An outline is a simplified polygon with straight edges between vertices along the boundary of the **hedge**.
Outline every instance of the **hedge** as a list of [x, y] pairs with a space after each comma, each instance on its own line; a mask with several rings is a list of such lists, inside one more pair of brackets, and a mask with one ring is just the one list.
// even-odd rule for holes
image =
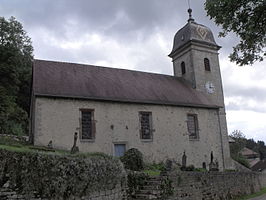
[[8, 178], [10, 182], [10, 187], [15, 188], [22, 194], [28, 194], [30, 197], [33, 193], [37, 193], [41, 197], [51, 199], [66, 199], [70, 197], [78, 197], [87, 196], [98, 191], [111, 190], [118, 184], [122, 183], [126, 178], [126, 173], [120, 160], [106, 155], [96, 154], [92, 156], [84, 155], [78, 156], [46, 154], [35, 152], [22, 152], [8, 151], [0, 148], [0, 186], [1, 188]]

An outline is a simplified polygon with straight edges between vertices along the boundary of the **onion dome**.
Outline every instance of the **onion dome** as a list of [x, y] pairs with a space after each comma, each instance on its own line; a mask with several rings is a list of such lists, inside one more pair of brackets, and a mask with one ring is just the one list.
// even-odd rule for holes
[[188, 23], [175, 34], [173, 47], [172, 51], [169, 55], [169, 57], [174, 57], [175, 53], [176, 52], [183, 47], [188, 43], [192, 43], [199, 44], [199, 43], [215, 47], [219, 49], [221, 47], [217, 45], [217, 44], [214, 39], [213, 34], [209, 28], [201, 24], [196, 23], [191, 14], [192, 13], [192, 9], [188, 9], [189, 16]]

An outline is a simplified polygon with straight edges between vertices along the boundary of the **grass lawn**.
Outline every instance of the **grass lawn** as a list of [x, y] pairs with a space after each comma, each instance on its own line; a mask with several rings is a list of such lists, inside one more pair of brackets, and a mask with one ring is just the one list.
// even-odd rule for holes
[[53, 149], [51, 149], [47, 147], [34, 146], [29, 144], [25, 141], [16, 140], [16, 139], [9, 137], [0, 135], [0, 147], [1, 149], [5, 149], [9, 151], [26, 152], [40, 152], [44, 153], [65, 154], [70, 154], [70, 152], [68, 151]]
[[0, 144], [0, 149], [4, 149], [9, 151], [24, 152], [38, 152], [47, 153], [52, 154], [50, 153], [59, 154], [70, 154], [70, 152], [68, 151], [53, 149], [49, 149], [45, 147], [41, 147], [29, 145], [20, 145], [4, 144]]
[[256, 193], [248, 195], [245, 195], [234, 200], [247, 200], [251, 198], [254, 198], [260, 196], [264, 194], [266, 194], [266, 188], [263, 188], [262, 190]]
[[142, 171], [150, 176], [159, 176], [161, 172], [160, 170], [151, 170], [147, 169]]
[[70, 151], [58, 149], [53, 149], [43, 146], [34, 146], [26, 143], [26, 142], [15, 140], [11, 138], [5, 136], [1, 136], [0, 134], [0, 149], [4, 149], [9, 151], [24, 152], [38, 152], [44, 154], [49, 154], [64, 155], [76, 157], [76, 156], [81, 157], [85, 157], [83, 158], [90, 157], [95, 157], [93, 156], [102, 157], [108, 157], [113, 158], [113, 156], [110, 156], [100, 152], [91, 152], [83, 153], [85, 152], [80, 152], [76, 154], [71, 154]]

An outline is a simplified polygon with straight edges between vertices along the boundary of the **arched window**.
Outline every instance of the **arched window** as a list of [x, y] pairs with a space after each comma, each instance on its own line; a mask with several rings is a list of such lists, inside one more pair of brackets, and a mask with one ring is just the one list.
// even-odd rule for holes
[[210, 63], [208, 58], [204, 58], [204, 62], [205, 70], [207, 71], [211, 71], [210, 67]]
[[181, 65], [181, 69], [182, 75], [186, 73], [185, 62], [182, 62]]

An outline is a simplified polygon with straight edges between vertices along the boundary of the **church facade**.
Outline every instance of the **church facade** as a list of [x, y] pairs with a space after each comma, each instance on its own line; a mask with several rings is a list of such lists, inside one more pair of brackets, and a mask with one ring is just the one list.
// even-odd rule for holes
[[231, 162], [229, 150], [222, 84], [219, 63], [218, 52], [220, 48], [216, 43], [210, 29], [203, 25], [196, 23], [190, 14], [189, 22], [176, 33], [172, 52], [168, 55], [173, 59], [174, 76], [119, 69], [70, 63], [39, 60], [34, 60], [31, 111], [31, 139], [35, 145], [46, 145], [52, 140], [53, 147], [70, 150], [73, 144], [74, 132], [78, 133], [77, 145], [82, 152], [100, 152], [121, 157], [128, 148], [137, 148], [142, 152], [146, 161], [157, 162], [172, 159], [180, 163], [184, 152], [186, 152], [188, 166], [192, 164], [196, 167], [208, 166], [211, 159], [211, 152], [213, 152], [214, 159], [218, 161], [220, 170], [231, 168]]

